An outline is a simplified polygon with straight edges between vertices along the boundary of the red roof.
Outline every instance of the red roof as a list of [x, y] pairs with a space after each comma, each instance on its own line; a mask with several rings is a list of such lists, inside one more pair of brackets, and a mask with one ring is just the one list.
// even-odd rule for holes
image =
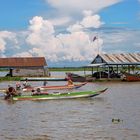
[[13, 57], [9, 58], [0, 58], [0, 67], [38, 67], [45, 66], [47, 65], [46, 61], [44, 57]]

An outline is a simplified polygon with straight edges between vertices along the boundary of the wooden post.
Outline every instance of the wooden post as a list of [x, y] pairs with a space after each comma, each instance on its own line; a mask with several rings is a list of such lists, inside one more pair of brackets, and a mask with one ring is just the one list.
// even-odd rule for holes
[[130, 73], [130, 65], [128, 65], [128, 73]]
[[92, 78], [93, 76], [93, 66], [92, 68]]
[[118, 64], [117, 66], [117, 75], [118, 73]]
[[11, 67], [9, 73], [11, 78], [12, 76], [13, 78], [13, 69]]
[[110, 69], [108, 64], [108, 80], [110, 77]]
[[86, 78], [86, 74], [85, 70], [86, 68], [84, 66], [84, 75]]

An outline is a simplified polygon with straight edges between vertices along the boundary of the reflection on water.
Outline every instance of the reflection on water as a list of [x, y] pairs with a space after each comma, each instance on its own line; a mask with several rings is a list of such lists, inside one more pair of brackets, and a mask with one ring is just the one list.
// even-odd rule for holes
[[[90, 83], [76, 90], [90, 90], [103, 87], [109, 87], [108, 91], [101, 95], [93, 98], [81, 99], [60, 100], [40, 101], [26, 101], [8, 102], [0, 99], [0, 140], [66, 140], [64, 139], [73, 140], [123, 140], [140, 140], [140, 86], [140, 82], [133, 83], [117, 82], [113, 83], [109, 82], [101, 82], [99, 83]], [[48, 85], [61, 85], [67, 82], [49, 82]], [[118, 118], [124, 120], [118, 123], [112, 123], [112, 118]], [[3, 82], [5, 83], [0, 83], [0, 87], [6, 86], [9, 82]], [[42, 82], [32, 82], [33, 85], [42, 84]], [[13, 86], [16, 83], [12, 82]]]

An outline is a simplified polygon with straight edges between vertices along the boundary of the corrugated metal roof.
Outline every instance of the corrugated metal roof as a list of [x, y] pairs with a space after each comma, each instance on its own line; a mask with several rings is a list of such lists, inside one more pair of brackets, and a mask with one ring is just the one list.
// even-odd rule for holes
[[[100, 57], [108, 64], [140, 64], [140, 53], [130, 53], [126, 54], [120, 53], [122, 54], [99, 54], [98, 57]], [[93, 62], [91, 63], [97, 62], [95, 61], [97, 57], [93, 60]]]
[[10, 58], [0, 58], [0, 67], [39, 67], [48, 65], [46, 63], [46, 61], [44, 57], [12, 57]]

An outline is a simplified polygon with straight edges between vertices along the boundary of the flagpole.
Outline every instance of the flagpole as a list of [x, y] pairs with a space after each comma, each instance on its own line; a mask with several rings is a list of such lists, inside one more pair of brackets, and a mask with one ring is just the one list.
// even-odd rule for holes
[[100, 54], [99, 41], [99, 36], [97, 32], [97, 42], [98, 52], [98, 56]]
[[97, 46], [96, 45], [97, 48], [97, 54], [100, 54], [99, 41], [98, 36], [99, 38], [98, 34], [93, 38], [92, 42], [93, 40], [93, 42], [97, 40], [97, 44], [96, 42]]

